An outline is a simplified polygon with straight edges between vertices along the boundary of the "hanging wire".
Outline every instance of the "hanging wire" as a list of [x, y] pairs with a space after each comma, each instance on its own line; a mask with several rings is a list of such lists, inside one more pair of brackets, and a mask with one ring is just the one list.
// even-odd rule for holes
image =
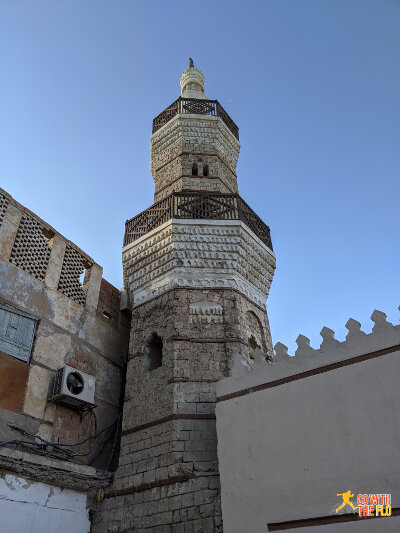
[[[0, 441], [0, 446], [13, 446], [22, 448], [36, 454], [58, 459], [70, 461], [77, 457], [84, 457], [91, 454], [97, 448], [97, 441], [100, 436], [109, 430], [110, 434], [103, 441], [99, 451], [96, 455], [96, 458], [108, 440], [111, 434], [111, 430], [115, 427], [115, 431], [114, 442], [112, 450], [112, 454], [107, 467], [111, 464], [112, 457], [114, 453], [118, 431], [119, 424], [122, 417], [122, 413], [120, 413], [117, 419], [110, 425], [97, 432], [97, 421], [95, 413], [91, 410], [94, 421], [95, 431], [93, 435], [73, 444], [51, 442], [38, 435], [34, 434], [15, 424], [7, 424], [12, 428], [27, 436], [34, 438], [36, 442], [27, 441], [19, 439], [15, 439], [4, 441]], [[67, 449], [81, 445], [94, 439], [94, 443], [90, 450], [84, 453], [75, 453]]]

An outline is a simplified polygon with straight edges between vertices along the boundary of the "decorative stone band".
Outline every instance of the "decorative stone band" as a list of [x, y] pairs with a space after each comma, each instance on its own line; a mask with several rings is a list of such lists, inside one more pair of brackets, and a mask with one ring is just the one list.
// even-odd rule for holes
[[188, 473], [178, 476], [176, 476], [159, 480], [149, 483], [142, 484], [137, 486], [128, 487], [123, 489], [115, 490], [106, 493], [104, 498], [109, 498], [131, 494], [138, 492], [141, 492], [153, 489], [153, 488], [178, 483], [182, 483], [194, 478], [195, 474]]
[[[355, 513], [349, 514], [341, 514], [310, 518], [285, 521], [286, 522], [267, 523], [267, 532], [282, 531], [286, 531], [292, 529], [316, 527], [326, 525], [351, 522], [360, 522], [359, 514]], [[381, 519], [382, 518], [374, 514], [373, 516], [362, 517], [363, 525], [363, 530], [367, 531], [364, 521], [367, 520]], [[400, 516], [400, 508], [391, 508], [391, 516]], [[377, 531], [379, 530], [374, 528], [373, 531]], [[348, 531], [350, 531], [349, 527]]]
[[193, 343], [215, 343], [219, 344], [232, 343], [239, 343], [248, 346], [248, 344], [245, 340], [238, 338], [232, 338], [212, 339], [190, 338], [183, 336], [172, 336], [167, 340], [177, 341], [181, 341]]
[[219, 304], [208, 302], [198, 302], [190, 304], [189, 310], [190, 323], [195, 324], [204, 324], [219, 323], [223, 323], [224, 319], [223, 314], [223, 307]]
[[124, 429], [121, 433], [122, 437], [140, 431], [162, 424], [175, 420], [194, 420], [215, 419], [215, 414], [211, 413], [176, 413], [139, 425], [133, 427], [128, 429]]
[[172, 219], [129, 245], [123, 248], [124, 285], [129, 292], [133, 308], [176, 287], [201, 288], [229, 288], [237, 290], [259, 306], [264, 307], [275, 268], [275, 255], [246, 225], [236, 220], [198, 220]]
[[239, 353], [234, 358], [234, 366], [232, 370], [232, 377], [221, 380], [217, 385], [217, 395], [220, 401], [224, 400], [259, 390], [276, 386], [292, 381], [371, 359], [395, 352], [400, 351], [400, 325], [394, 326], [386, 320], [386, 316], [383, 312], [375, 310], [371, 316], [374, 325], [371, 333], [367, 334], [360, 330], [361, 324], [353, 319], [349, 320], [346, 325], [349, 332], [344, 343], [334, 339], [334, 332], [325, 326], [320, 332], [323, 339], [319, 350], [313, 349], [310, 345], [310, 340], [302, 335], [297, 338], [298, 348], [294, 357], [288, 355], [287, 347], [280, 342], [275, 345], [275, 357], [272, 362], [266, 362], [260, 351], [255, 351], [254, 363], [250, 367]]

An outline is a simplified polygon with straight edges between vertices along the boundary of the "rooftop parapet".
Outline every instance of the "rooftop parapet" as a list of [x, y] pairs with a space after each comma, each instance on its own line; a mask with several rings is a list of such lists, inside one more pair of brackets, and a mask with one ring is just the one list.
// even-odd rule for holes
[[0, 188], [0, 261], [7, 261], [26, 272], [41, 282], [48, 288], [55, 289], [82, 306], [88, 305], [92, 307], [97, 307], [102, 275], [102, 268], [89, 256], [73, 243], [64, 237], [34, 213], [14, 200], [6, 191]]

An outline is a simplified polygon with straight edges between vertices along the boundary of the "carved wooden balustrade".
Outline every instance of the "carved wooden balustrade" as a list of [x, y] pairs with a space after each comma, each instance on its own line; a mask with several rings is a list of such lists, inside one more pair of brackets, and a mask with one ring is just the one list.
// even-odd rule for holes
[[225, 124], [235, 137], [239, 140], [239, 130], [237, 126], [217, 100], [205, 100], [180, 97], [161, 113], [153, 120], [153, 128], [152, 132], [154, 133], [172, 119], [176, 114], [198, 114], [216, 116], [220, 117]]
[[235, 220], [240, 220], [253, 231], [256, 236], [272, 250], [272, 245], [269, 228], [239, 195], [231, 194], [200, 192], [187, 192], [183, 191], [173, 193], [168, 197], [158, 202], [132, 219], [126, 221], [125, 230], [124, 247], [172, 218], [189, 219]]

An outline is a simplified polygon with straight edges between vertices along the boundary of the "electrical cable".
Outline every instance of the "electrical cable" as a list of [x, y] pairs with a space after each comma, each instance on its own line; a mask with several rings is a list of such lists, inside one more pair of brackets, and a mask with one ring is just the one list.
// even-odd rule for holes
[[[119, 416], [118, 419], [109, 426], [105, 428], [103, 428], [100, 432], [81, 441], [73, 444], [66, 444], [50, 442], [43, 438], [38, 435], [29, 432], [19, 426], [12, 424], [8, 424], [9, 426], [15, 429], [28, 436], [38, 439], [44, 443], [50, 446], [65, 447], [72, 447], [80, 445], [92, 439], [95, 439], [108, 429], [112, 428], [119, 420]], [[97, 428], [97, 422], [95, 426]]]
[[[32, 433], [19, 426], [12, 424], [7, 424], [12, 428], [27, 436], [34, 438], [41, 442], [32, 442], [19, 439], [15, 439], [4, 441], [0, 441], [0, 446], [6, 446], [15, 445], [15, 447], [21, 447], [39, 455], [44, 455], [48, 457], [69, 461], [76, 457], [83, 457], [91, 454], [95, 449], [97, 445], [96, 441], [100, 435], [104, 433], [108, 430], [112, 430], [113, 427], [117, 425], [116, 432], [118, 434], [118, 427], [122, 414], [121, 412], [115, 422], [98, 432], [97, 431], [97, 419], [95, 414], [92, 409], [91, 411], [94, 418], [95, 434], [77, 443], [69, 444], [56, 443], [48, 441], [42, 437]], [[74, 453], [67, 449], [62, 449], [78, 446], [94, 439], [95, 440], [94, 444], [88, 452], [84, 453]], [[104, 444], [108, 441], [108, 436], [102, 444], [100, 450], [103, 448]], [[115, 445], [115, 440], [114, 442], [112, 454], [114, 453]], [[53, 450], [51, 451], [47, 450], [49, 446]]]

